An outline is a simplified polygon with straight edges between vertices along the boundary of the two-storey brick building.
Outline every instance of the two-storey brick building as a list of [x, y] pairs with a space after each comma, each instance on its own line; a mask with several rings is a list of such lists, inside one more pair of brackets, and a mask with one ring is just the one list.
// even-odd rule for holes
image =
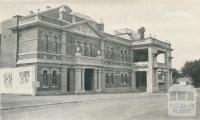
[[[151, 37], [144, 38], [145, 28], [142, 27], [136, 31], [131, 30], [127, 28], [115, 31], [115, 36], [104, 32], [104, 24], [95, 22], [94, 20], [89, 17], [82, 14], [73, 12], [68, 6], [61, 6], [56, 8], [46, 10], [35, 14], [33, 13], [27, 16], [22, 16], [18, 15], [6, 21], [2, 22], [1, 49], [1, 68], [10, 67], [35, 66], [36, 70], [36, 79], [40, 85], [37, 88], [37, 94], [74, 93], [101, 92], [129, 92], [140, 91], [155, 92], [164, 90], [170, 85], [172, 80], [171, 67], [171, 45]], [[164, 63], [157, 63], [157, 56], [160, 54], [164, 54], [165, 58]]]

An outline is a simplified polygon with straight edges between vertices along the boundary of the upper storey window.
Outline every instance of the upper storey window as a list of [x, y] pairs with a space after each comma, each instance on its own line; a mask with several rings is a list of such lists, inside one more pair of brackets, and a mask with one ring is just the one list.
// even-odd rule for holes
[[148, 61], [148, 49], [140, 49], [136, 50], [133, 50], [133, 62], [144, 62]]
[[87, 56], [87, 44], [88, 43], [84, 42], [84, 56]]
[[122, 49], [121, 52], [121, 61], [124, 61], [124, 54]]
[[54, 53], [58, 54], [59, 52], [59, 48], [58, 50], [59, 46], [59, 40], [57, 36], [54, 36], [54, 42], [53, 40], [54, 45], [53, 43], [53, 49]]
[[110, 48], [106, 47], [106, 58], [110, 57], [109, 56], [109, 49]]
[[112, 47], [111, 50], [111, 59], [114, 59], [114, 52]]
[[92, 57], [92, 44], [90, 42], [89, 47], [90, 51], [89, 54], [90, 52], [90, 57]]
[[48, 52], [48, 44], [49, 38], [48, 34], [45, 34], [44, 36], [43, 49], [44, 52]]
[[124, 54], [124, 59], [127, 63], [128, 58], [127, 60], [128, 55], [127, 57], [127, 51], [125, 51]]

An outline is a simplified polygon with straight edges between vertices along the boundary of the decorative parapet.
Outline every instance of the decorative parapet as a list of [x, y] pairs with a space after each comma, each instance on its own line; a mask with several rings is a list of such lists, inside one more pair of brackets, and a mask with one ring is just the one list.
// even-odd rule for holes
[[132, 45], [136, 45], [134, 46], [141, 45], [151, 45], [149, 44], [153, 45], [151, 44], [156, 45], [157, 45], [167, 48], [171, 48], [171, 44], [169, 43], [158, 40], [151, 37], [150, 37], [148, 38], [147, 38], [143, 40], [138, 40], [133, 42]]
[[98, 58], [93, 57], [79, 56], [75, 56], [74, 62], [75, 64], [86, 65], [98, 66], [102, 66], [102, 60]]
[[36, 14], [37, 15], [34, 15], [23, 17], [19, 19], [19, 26], [28, 25], [26, 24], [34, 23], [40, 21], [41, 22], [48, 23], [56, 25], [63, 26], [68, 24], [68, 22], [54, 18], [49, 17]]

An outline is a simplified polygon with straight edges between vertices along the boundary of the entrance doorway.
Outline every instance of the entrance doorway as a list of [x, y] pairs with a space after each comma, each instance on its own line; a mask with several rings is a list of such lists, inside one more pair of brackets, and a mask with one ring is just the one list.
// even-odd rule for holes
[[136, 88], [141, 91], [146, 91], [147, 83], [147, 72], [145, 71], [136, 71]]
[[67, 73], [67, 91], [70, 92], [74, 91], [74, 85], [75, 87], [74, 80], [74, 69], [70, 68], [68, 68]]
[[88, 91], [92, 90], [93, 88], [93, 71], [95, 70], [91, 69], [85, 69], [85, 90]]

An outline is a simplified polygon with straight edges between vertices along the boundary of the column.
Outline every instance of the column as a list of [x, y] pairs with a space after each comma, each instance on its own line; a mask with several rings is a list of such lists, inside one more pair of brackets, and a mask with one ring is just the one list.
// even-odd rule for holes
[[102, 73], [100, 68], [98, 71], [98, 87], [97, 87], [99, 92], [100, 90], [101, 92], [102, 84], [101, 86], [102, 81], [101, 77]]
[[80, 74], [82, 74], [81, 81], [81, 91], [84, 92], [85, 92], [85, 69], [82, 69], [82, 73]]
[[166, 53], [166, 64], [168, 69], [167, 70], [167, 87], [170, 87], [171, 86], [173, 81], [172, 82], [172, 77], [171, 64], [171, 53], [172, 52], [168, 51]]
[[79, 68], [75, 68], [75, 93], [80, 93], [81, 91], [81, 69]]
[[147, 91], [148, 93], [152, 93], [153, 91], [153, 48], [149, 47], [148, 50], [148, 64], [147, 79]]
[[154, 85], [155, 91], [159, 91], [158, 78], [158, 69], [157, 69], [153, 72], [155, 72], [154, 75], [155, 76]]
[[132, 76], [131, 83], [131, 87], [135, 89], [136, 87], [136, 75], [134, 70], [132, 70]]
[[101, 69], [101, 89], [104, 90], [105, 88], [105, 69]]
[[93, 90], [96, 91], [97, 89], [97, 71], [98, 70], [94, 69], [94, 73], [93, 76], [94, 74], [93, 85]]
[[61, 73], [61, 93], [66, 93], [67, 91], [67, 68], [62, 68]]
[[159, 91], [158, 80], [158, 70], [156, 67], [154, 70], [155, 65], [157, 65], [157, 51], [156, 49], [154, 54], [156, 54], [156, 56], [153, 56], [153, 81], [154, 79], [153, 83], [154, 91]]

